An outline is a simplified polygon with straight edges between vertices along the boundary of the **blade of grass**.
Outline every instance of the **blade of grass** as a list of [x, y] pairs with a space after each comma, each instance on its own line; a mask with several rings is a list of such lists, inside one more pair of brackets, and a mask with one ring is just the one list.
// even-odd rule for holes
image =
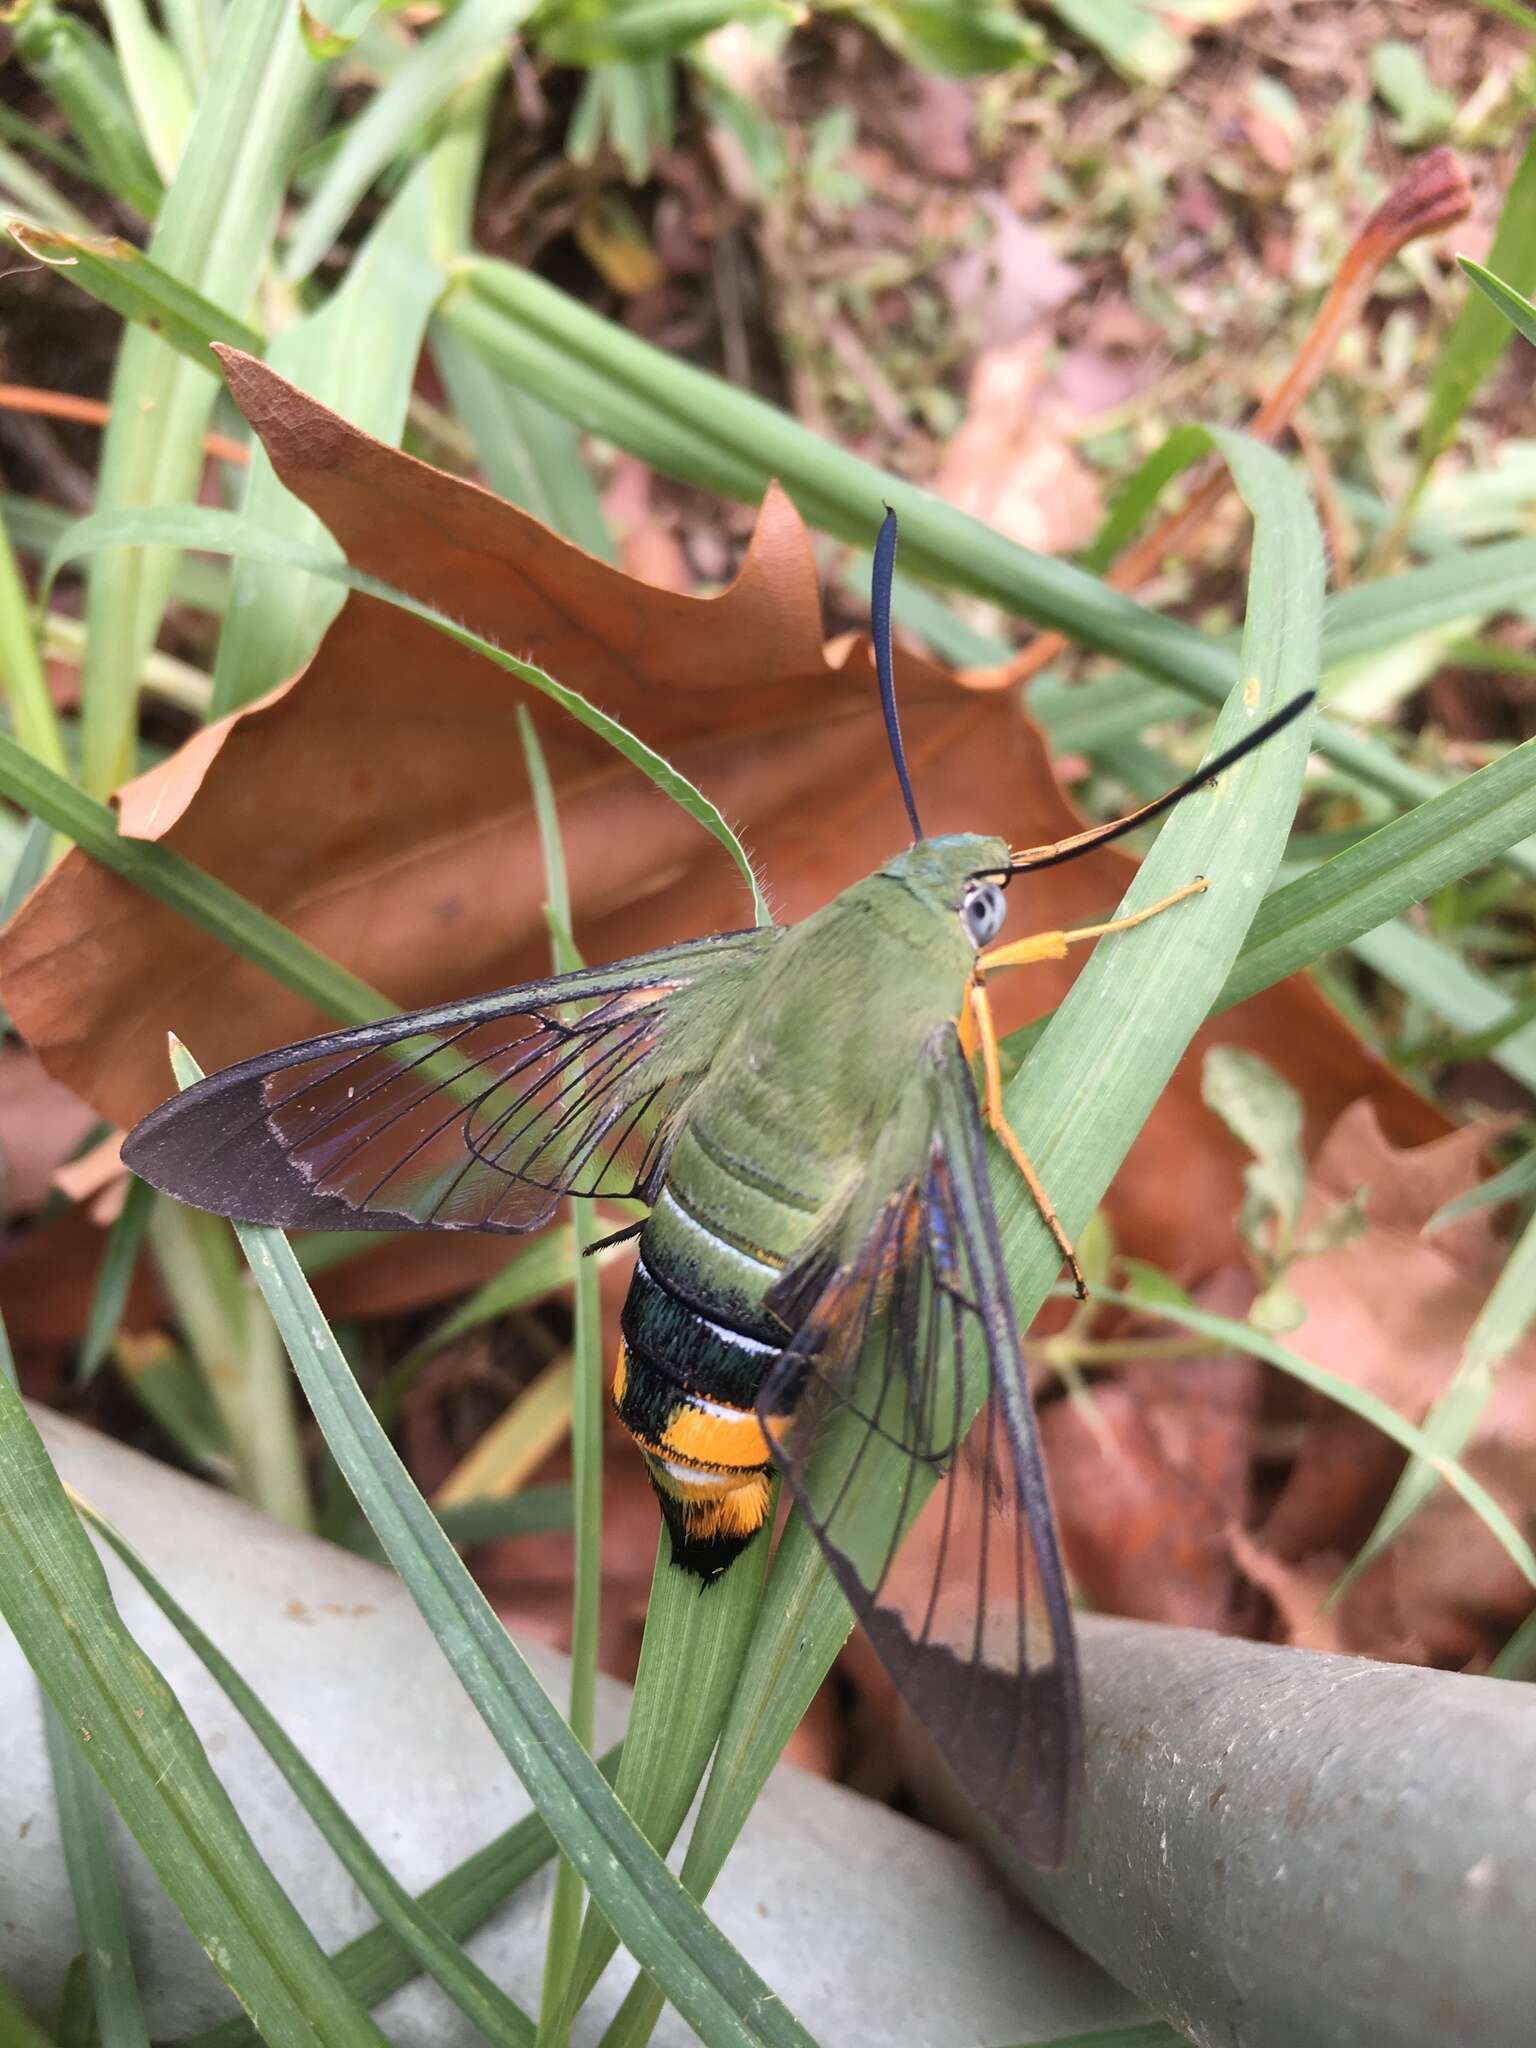
[[135, 1973], [123, 1900], [112, 1863], [97, 1780], [54, 1708], [45, 1698], [43, 1705], [45, 1737], [55, 1794], [65, 1865], [84, 1952], [101, 2048], [149, 2048], [149, 2038]]
[[258, 1854], [173, 1693], [121, 1621], [99, 1560], [70, 1507], [36, 1430], [10, 1381], [0, 1372], [0, 1608], [42, 1687], [217, 1971], [246, 2008], [261, 2013], [266, 2039], [282, 2048], [382, 2048], [382, 2036], [344, 1991], [304, 1922]]
[[1454, 880], [1485, 865], [1536, 830], [1536, 740], [1516, 748], [1275, 891], [1260, 906], [1218, 1004], [1229, 1007], [1323, 956], [1372, 932]]
[[756, 923], [772, 921], [748, 856], [716, 806], [656, 752], [573, 690], [410, 596], [284, 537], [251, 528], [236, 515], [210, 509], [151, 508], [97, 513], [77, 521], [53, 548], [45, 578], [45, 588], [68, 562], [95, 551], [157, 541], [300, 568], [406, 611], [454, 642], [480, 654], [547, 697], [603, 739], [716, 838], [727, 851], [751, 890]]
[[[475, 1498], [453, 1507], [433, 1506], [448, 1541], [462, 1547], [573, 1528], [573, 1506], [570, 1485], [554, 1484], [524, 1487], [506, 1498]], [[337, 1539], [357, 1554], [383, 1560], [384, 1555], [369, 1525], [360, 1516], [354, 1525], [341, 1531]]]
[[[534, 1678], [417, 1492], [348, 1369], [281, 1232], [256, 1226], [235, 1226], [254, 1274], [268, 1299], [318, 1423], [343, 1473], [471, 1699], [557, 1838], [643, 1968], [653, 1969], [682, 2013], [711, 2044], [783, 2043], [805, 2048], [810, 2038], [687, 1896], [621, 1807]], [[179, 1047], [172, 1059], [182, 1086], [199, 1076], [195, 1061]]]
[[222, 342], [259, 355], [266, 348], [259, 331], [229, 314], [123, 239], [56, 231], [12, 220], [6, 229], [26, 254], [68, 274], [72, 283], [128, 320], [147, 327], [212, 378], [218, 376], [218, 363], [210, 352], [213, 342]]
[[66, 1973], [64, 1988], [60, 1998], [57, 2024], [58, 2048], [99, 2048], [99, 2038], [86, 1961], [83, 1955], [73, 1958]]
[[492, 59], [533, 10], [533, 0], [465, 0], [422, 37], [409, 57], [353, 123], [295, 225], [284, 256], [284, 274], [291, 284], [304, 280], [326, 254], [358, 202], [390, 162], [417, 139], [423, 129], [488, 59]]
[[1469, 258], [1461, 257], [1457, 261], [1465, 273], [1524, 339], [1536, 346], [1536, 308], [1529, 298], [1490, 270]]
[[[570, 1203], [575, 1290], [572, 1353], [571, 1437], [574, 1534], [571, 1670], [567, 1719], [572, 1736], [589, 1753], [593, 1743], [601, 1593], [603, 1435], [604, 1401], [601, 1318], [597, 1271], [585, 1256], [599, 1233], [594, 1215], [587, 1203]], [[552, 784], [534, 725], [524, 706], [518, 705], [518, 726], [540, 840], [554, 973], [572, 973], [584, 965], [572, 936], [568, 876]], [[548, 1931], [537, 2035], [539, 2048], [557, 2048], [569, 2030], [559, 2025], [580, 1925], [583, 1891], [580, 1873], [563, 1855], [557, 1864]]]
[[69, 201], [31, 163], [7, 146], [0, 145], [0, 191], [7, 203], [18, 208], [31, 224], [64, 232], [89, 234], [91, 222]]
[[[306, 53], [291, 0], [247, 0], [227, 11], [201, 103], [149, 246], [149, 258], [214, 304], [241, 314], [250, 303], [269, 251], [287, 176], [321, 74]], [[198, 368], [144, 327], [129, 326], [119, 351], [111, 392], [111, 417], [102, 442], [98, 503], [103, 509], [194, 499], [203, 463], [202, 441], [217, 389]], [[83, 782], [92, 794], [103, 795], [130, 772], [139, 673], [156, 635], [175, 569], [174, 550], [117, 550], [92, 566], [87, 603], [89, 639], [82, 689]]]
[[141, 1335], [120, 1331], [113, 1347], [114, 1363], [126, 1389], [192, 1468], [229, 1485], [236, 1469], [233, 1455], [203, 1381], [183, 1351], [164, 1333], [156, 1331]]
[[[670, 1538], [661, 1531], [624, 1747], [615, 1793], [647, 1838], [663, 1855], [671, 1847], [692, 1805], [741, 1677], [748, 1639], [759, 1609], [770, 1553], [771, 1515], [763, 1532], [704, 1599], [691, 1578], [672, 1564]], [[583, 1925], [563, 2019], [566, 2027], [596, 1984], [618, 1944], [618, 1937], [594, 1904]]]
[[78, 1380], [82, 1386], [89, 1383], [107, 1357], [117, 1335], [156, 1196], [149, 1184], [130, 1175], [122, 1207], [110, 1230], [96, 1278], [79, 1355]]
[[12, 25], [16, 50], [28, 72], [60, 108], [101, 187], [152, 221], [163, 198], [163, 186], [139, 133], [115, 55], [108, 44], [81, 20], [58, 10], [47, 0], [34, 0], [17, 11]]
[[432, 354], [454, 410], [469, 431], [479, 463], [491, 488], [507, 501], [520, 506], [600, 559], [615, 560], [615, 549], [591, 475], [582, 456], [579, 434], [567, 419], [497, 376], [473, 347], [451, 329], [434, 320], [431, 335]]
[[[1536, 1316], [1536, 1219], [1530, 1220], [1467, 1335], [1457, 1367], [1425, 1419], [1422, 1432], [1441, 1457], [1454, 1458], [1467, 1446], [1495, 1389], [1498, 1371]], [[1440, 1473], [1417, 1458], [1404, 1470], [1374, 1529], [1330, 1594], [1330, 1601], [1337, 1599], [1367, 1566], [1385, 1550], [1437, 1488]]]
[[69, 773], [61, 731], [47, 683], [36, 638], [33, 607], [20, 574], [7, 529], [0, 527], [0, 691], [20, 742], [35, 758], [60, 777]]
[[[1260, 899], [1281, 858], [1310, 743], [1304, 717], [1172, 814], [1130, 885], [1126, 912], [1166, 895], [1198, 873], [1211, 877], [1211, 889], [1178, 910], [1100, 943], [1005, 1091], [1006, 1109], [1071, 1235], [1080, 1234], [1183, 1051], [1216, 1000]], [[803, 1519], [791, 1515], [772, 1565], [754, 1632], [683, 1864], [683, 1883], [700, 1898], [713, 1883], [760, 1790], [850, 1628], [851, 1616]], [[1323, 553], [1316, 520], [1302, 488], [1278, 456], [1236, 434], [1212, 434], [1255, 518], [1239, 685], [1211, 737], [1214, 751], [1316, 682], [1323, 588]], [[1057, 1247], [1011, 1165], [994, 1157], [994, 1199], [1020, 1327], [1026, 1328], [1057, 1277]], [[635, 2048], [647, 2038], [660, 2004], [651, 1988], [637, 1983], [605, 2037], [605, 2048]], [[871, 1441], [865, 1461], [873, 1486], [900, 1486], [899, 1452]], [[829, 1456], [839, 1452], [836, 1425], [826, 1433]]]
[[[450, 1936], [462, 1940], [472, 1933], [555, 1854], [554, 1841], [540, 1815], [532, 1812], [418, 1895], [418, 1902]], [[416, 1965], [391, 1929], [378, 1924], [344, 1946], [332, 1959], [337, 1975], [358, 2000], [372, 2008], [416, 1975]], [[245, 2048], [257, 2038], [244, 2020], [231, 2020], [180, 2044], [178, 2048]], [[598, 1771], [611, 1780], [620, 1754], [613, 1749], [598, 1761]]]
[[56, 2048], [55, 2040], [22, 2007], [4, 1983], [0, 1981], [0, 2036], [9, 2048]]
[[154, 26], [142, 0], [102, 0], [130, 103], [146, 148], [161, 178], [169, 184], [180, 158], [193, 118], [193, 97], [176, 51]]
[[[1472, 397], [1495, 368], [1509, 341], [1508, 318], [1498, 300], [1470, 293], [1439, 348], [1432, 375], [1428, 406], [1420, 429], [1418, 455], [1420, 485], [1453, 438]], [[1536, 290], [1536, 138], [1530, 138], [1505, 196], [1485, 269], [1521, 295]]]
[[422, 1971], [432, 1978], [476, 2028], [500, 2048], [525, 2048], [533, 2039], [533, 2024], [394, 1877], [303, 1754], [236, 1669], [173, 1596], [118, 1530], [85, 1500], [71, 1493], [77, 1512], [119, 1558], [199, 1658], [260, 1743], [381, 1922], [392, 1931]]
[[1490, 1666], [1490, 1676], [1525, 1681], [1536, 1681], [1536, 1612], [1533, 1612], [1510, 1639]]
[[200, 90], [206, 82], [216, 17], [211, 0], [162, 0], [162, 11], [170, 38], [180, 60], [184, 75], [194, 90]]
[[1467, 1215], [1483, 1208], [1536, 1195], [1536, 1152], [1529, 1152], [1496, 1175], [1444, 1205], [1434, 1213], [1424, 1227], [1425, 1235], [1432, 1234]]
[[160, 1276], [187, 1337], [234, 1464], [234, 1490], [289, 1526], [308, 1529], [312, 1520], [303, 1453], [280, 1343], [267, 1313], [245, 1280], [225, 1221], [165, 1199], [152, 1207], [148, 1229]]
[[1423, 1001], [1460, 1033], [1488, 1034], [1506, 1023], [1514, 1027], [1494, 1045], [1490, 1057], [1527, 1088], [1536, 1086], [1536, 1026], [1518, 1026], [1519, 1006], [1492, 982], [1467, 966], [1451, 949], [1399, 920], [1358, 937], [1351, 946], [1356, 956], [1399, 988]]
[[0, 108], [0, 136], [27, 152], [29, 158], [36, 158], [65, 173], [71, 180], [105, 190], [89, 163], [77, 149], [51, 135], [44, 127], [9, 107]]
[[[267, 353], [273, 368], [378, 439], [398, 444], [427, 320], [444, 282], [431, 250], [432, 188], [438, 171], [431, 156], [418, 165], [349, 264], [344, 282], [317, 311], [279, 335]], [[302, 669], [345, 599], [345, 592], [292, 566], [235, 559], [229, 604], [214, 671], [213, 718], [238, 710]], [[239, 511], [252, 525], [287, 536], [318, 554], [341, 555], [319, 518], [279, 481], [262, 447], [255, 445]]]

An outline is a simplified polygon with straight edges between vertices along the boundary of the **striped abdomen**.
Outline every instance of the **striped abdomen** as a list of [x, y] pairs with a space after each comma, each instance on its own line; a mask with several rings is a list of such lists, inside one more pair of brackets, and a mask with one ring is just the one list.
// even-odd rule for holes
[[714, 1144], [695, 1116], [679, 1137], [662, 1191], [640, 1238], [640, 1254], [620, 1322], [623, 1335], [612, 1392], [617, 1413], [644, 1455], [672, 1540], [674, 1563], [708, 1581], [721, 1574], [763, 1525], [770, 1507], [772, 1459], [754, 1404], [787, 1339], [784, 1327], [763, 1307], [763, 1297], [816, 1213], [808, 1201], [783, 1190]]

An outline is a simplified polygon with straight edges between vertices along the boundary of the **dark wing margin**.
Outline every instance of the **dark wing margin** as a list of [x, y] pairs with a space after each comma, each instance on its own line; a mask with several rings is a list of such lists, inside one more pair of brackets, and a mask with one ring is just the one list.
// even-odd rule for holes
[[889, 1675], [931, 1735], [965, 1794], [1034, 1865], [1054, 1869], [1070, 1854], [1081, 1778], [1081, 1710], [1072, 1616], [988, 1180], [982, 1124], [970, 1073], [953, 1026], [932, 1040], [909, 1125], [919, 1145], [909, 1178], [870, 1191], [873, 1221], [825, 1287], [764, 1388], [759, 1411], [788, 1484]]
[[650, 1189], [685, 1098], [712, 1060], [745, 984], [779, 933], [768, 927], [682, 945], [621, 962], [334, 1032], [266, 1053], [215, 1073], [145, 1117], [123, 1144], [124, 1162], [153, 1185], [198, 1208], [285, 1228], [532, 1230], [547, 1221], [565, 1195], [631, 1197]]

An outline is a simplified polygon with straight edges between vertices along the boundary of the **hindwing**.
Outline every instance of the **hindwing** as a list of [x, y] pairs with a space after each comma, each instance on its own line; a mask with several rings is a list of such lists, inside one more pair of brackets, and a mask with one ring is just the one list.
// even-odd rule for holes
[[[1070, 1848], [1081, 1770], [1081, 1712], [1071, 1612], [988, 1182], [982, 1124], [969, 1069], [952, 1025], [935, 1034], [894, 1144], [882, 1147], [849, 1213], [853, 1235], [762, 1391], [759, 1414], [793, 1494], [890, 1676], [931, 1735], [965, 1793], [1034, 1864], [1059, 1866]], [[804, 1277], [790, 1269], [768, 1301], [804, 1297]]]

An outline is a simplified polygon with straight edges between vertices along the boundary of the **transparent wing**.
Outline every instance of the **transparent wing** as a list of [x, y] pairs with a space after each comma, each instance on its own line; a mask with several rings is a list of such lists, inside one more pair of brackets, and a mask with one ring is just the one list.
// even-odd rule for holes
[[1069, 1853], [1081, 1767], [1080, 1705], [1071, 1613], [991, 1200], [979, 1111], [958, 1037], [946, 1027], [919, 1081], [925, 1114], [910, 1121], [924, 1148], [909, 1177], [886, 1191], [862, 1240], [826, 1283], [764, 1391], [760, 1411], [785, 1477], [880, 1658], [969, 1797], [1034, 1864], [1055, 1868]]
[[719, 938], [318, 1037], [240, 1063], [214, 1075], [152, 1112], [124, 1142], [124, 1161], [145, 1179], [197, 1207], [283, 1227], [528, 1231], [547, 1220], [563, 1195], [630, 1197], [648, 1189], [681, 1103], [713, 1057], [745, 983], [778, 934], [765, 929]]

